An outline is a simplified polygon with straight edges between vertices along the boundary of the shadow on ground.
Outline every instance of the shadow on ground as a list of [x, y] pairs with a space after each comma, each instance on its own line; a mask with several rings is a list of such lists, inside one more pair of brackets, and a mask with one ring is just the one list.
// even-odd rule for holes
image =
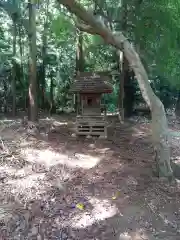
[[170, 184], [153, 177], [152, 171], [153, 159], [153, 153], [149, 138], [149, 129], [147, 124], [133, 125], [128, 122], [123, 125], [118, 124], [115, 119], [110, 119], [108, 139], [103, 141], [98, 139], [71, 138], [71, 124], [67, 119], [56, 119], [56, 126], [53, 130], [47, 131], [48, 126], [45, 125], [40, 135], [25, 138], [20, 145], [20, 158], [24, 160], [24, 164], [19, 167], [12, 159], [12, 164], [5, 162], [1, 164], [1, 181], [0, 185], [1, 195], [0, 218], [0, 233], [1, 239], [81, 239], [109, 239], [132, 240], [145, 239], [149, 240], [158, 239], [179, 240], [179, 192], [177, 184]]

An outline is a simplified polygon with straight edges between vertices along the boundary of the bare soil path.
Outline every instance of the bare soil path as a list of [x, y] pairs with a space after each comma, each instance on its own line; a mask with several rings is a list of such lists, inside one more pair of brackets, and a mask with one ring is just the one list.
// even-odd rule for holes
[[[180, 240], [180, 192], [179, 179], [170, 184], [164, 180], [160, 180], [154, 176], [152, 170], [155, 165], [153, 158], [153, 151], [150, 136], [150, 125], [148, 121], [128, 122], [121, 126], [113, 116], [109, 120], [108, 140], [77, 138], [72, 137], [73, 118], [65, 116], [54, 116], [52, 120], [40, 119], [40, 132], [32, 136], [18, 119], [10, 121], [0, 121], [0, 240], [50, 240], [60, 239], [89, 240], [114, 239], [125, 240]], [[179, 134], [172, 137], [172, 155], [177, 163], [180, 159], [180, 144]], [[171, 127], [172, 131], [180, 132], [180, 127], [174, 123]]]

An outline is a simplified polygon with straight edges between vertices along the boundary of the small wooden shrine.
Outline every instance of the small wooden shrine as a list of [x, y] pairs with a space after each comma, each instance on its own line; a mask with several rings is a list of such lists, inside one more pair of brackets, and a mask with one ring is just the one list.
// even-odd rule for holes
[[76, 104], [77, 108], [76, 125], [76, 135], [87, 135], [88, 137], [93, 136], [99, 136], [103, 138], [107, 138], [107, 132], [106, 113], [106, 109], [105, 105], [101, 104], [101, 98], [102, 94], [107, 93], [112, 93], [112, 87], [108, 82], [110, 77], [101, 73], [92, 73], [84, 72], [77, 75], [71, 87], [70, 91], [76, 94]]

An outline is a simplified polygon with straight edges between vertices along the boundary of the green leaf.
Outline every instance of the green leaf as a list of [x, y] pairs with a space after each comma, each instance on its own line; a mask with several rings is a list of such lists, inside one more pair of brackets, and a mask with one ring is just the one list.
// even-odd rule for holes
[[69, 36], [73, 34], [74, 30], [75, 30], [73, 25], [70, 21], [69, 18], [65, 17], [62, 13], [61, 15], [56, 17], [52, 22], [51, 28], [54, 33], [55, 33], [56, 37], [62, 41], [66, 41], [68, 36], [69, 34]]

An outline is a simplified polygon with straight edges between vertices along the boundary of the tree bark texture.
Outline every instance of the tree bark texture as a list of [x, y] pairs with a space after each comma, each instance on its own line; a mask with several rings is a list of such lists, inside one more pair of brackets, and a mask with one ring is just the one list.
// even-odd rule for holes
[[[127, 79], [127, 77], [129, 77], [128, 73], [129, 65], [128, 67], [128, 62], [125, 57], [123, 52], [119, 53], [122, 54], [122, 57], [119, 56], [119, 69], [120, 73], [119, 88], [119, 117], [121, 122], [124, 122], [124, 119], [127, 111], [125, 103], [125, 101], [124, 101], [126, 96], [124, 95], [126, 94], [125, 89], [126, 81], [130, 79]], [[128, 96], [129, 98], [131, 97], [129, 96]]]
[[47, 47], [47, 41], [48, 25], [48, 12], [49, 0], [46, 1], [45, 15], [44, 22], [44, 26], [42, 38], [42, 63], [41, 80], [41, 84], [40, 82], [41, 90], [41, 107], [44, 108], [46, 103], [45, 101], [46, 87], [46, 67], [47, 63], [46, 59]]
[[13, 17], [13, 53], [12, 70], [12, 115], [15, 116], [16, 114], [16, 59], [15, 61], [16, 53], [16, 46], [17, 32], [16, 19], [17, 18]]
[[40, 79], [41, 77], [41, 82], [40, 84], [41, 88], [40, 92], [41, 90], [41, 107], [44, 108], [45, 104], [45, 99], [46, 83], [46, 56], [47, 40], [47, 32], [45, 28], [46, 28], [46, 26], [44, 23], [44, 31], [42, 39], [43, 44], [42, 49], [42, 64], [41, 75]]
[[[77, 38], [76, 55], [76, 75], [78, 75], [82, 72], [84, 72], [85, 64], [83, 49], [83, 32], [78, 29], [76, 30], [77, 34]], [[75, 94], [74, 97], [74, 106], [77, 113], [79, 113], [80, 109], [80, 103], [78, 99], [78, 94]]]
[[[23, 83], [25, 83], [25, 78], [23, 61], [24, 53], [24, 46], [22, 42], [22, 38], [23, 36], [22, 32], [22, 28], [20, 25], [18, 29], [19, 37], [19, 48], [20, 52], [21, 66], [21, 78]], [[26, 110], [26, 100], [27, 96], [25, 86], [23, 88], [23, 92], [24, 106], [24, 110]]]
[[[121, 74], [120, 75], [120, 84], [119, 89], [120, 87], [119, 94], [119, 115], [121, 122], [124, 122], [124, 88], [124, 84], [126, 75], [126, 71], [128, 71], [128, 63], [125, 56], [123, 52], [122, 51], [122, 56], [123, 57], [119, 58], [119, 69]], [[127, 8], [127, 0], [122, 0], [121, 3], [122, 4], [121, 9], [122, 7], [121, 22], [120, 27], [121, 31], [126, 32], [127, 30], [127, 17], [128, 13]]]
[[79, 73], [84, 71], [84, 62], [83, 47], [83, 32], [78, 30], [77, 28], [77, 40], [76, 55], [76, 74], [80, 74]]
[[29, 51], [29, 76], [29, 109], [30, 113], [29, 116], [29, 120], [33, 121], [34, 122], [38, 120], [38, 112], [37, 93], [37, 78], [36, 59], [37, 52], [36, 45], [36, 6], [33, 0], [31, 0], [29, 3]]

